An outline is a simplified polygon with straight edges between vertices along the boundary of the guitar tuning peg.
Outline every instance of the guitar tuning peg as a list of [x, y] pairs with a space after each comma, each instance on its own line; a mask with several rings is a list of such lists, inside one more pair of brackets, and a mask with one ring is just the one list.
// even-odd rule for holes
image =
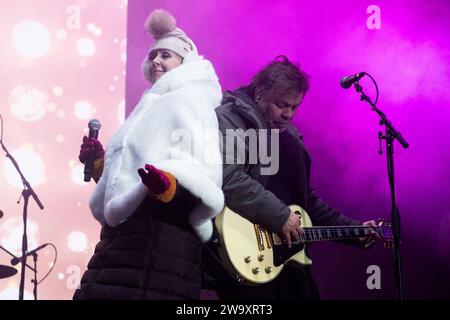
[[385, 242], [384, 244], [384, 248], [389, 249], [393, 249], [395, 247], [394, 244], [395, 243], [389, 242]]

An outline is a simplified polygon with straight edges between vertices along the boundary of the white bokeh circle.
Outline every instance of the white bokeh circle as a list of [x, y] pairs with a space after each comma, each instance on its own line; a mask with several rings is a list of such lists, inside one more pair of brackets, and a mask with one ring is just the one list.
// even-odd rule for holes
[[68, 235], [67, 240], [67, 244], [70, 250], [74, 252], [81, 252], [85, 251], [88, 247], [88, 238], [85, 233], [84, 233], [80, 231], [73, 231]]
[[18, 24], [13, 30], [12, 34], [12, 38], [13, 46], [17, 53], [26, 58], [36, 58], [44, 56], [48, 54], [51, 48], [51, 36], [46, 26], [36, 21], [31, 20], [27, 20]]
[[79, 101], [75, 103], [74, 108], [74, 113], [76, 117], [82, 120], [86, 120], [91, 119], [95, 111], [91, 103], [87, 101]]
[[48, 98], [47, 94], [43, 91], [31, 85], [21, 84], [16, 87], [11, 91], [10, 96], [10, 108], [11, 112], [14, 116], [20, 120], [32, 122], [37, 121], [44, 117], [46, 110], [46, 106]]
[[[17, 256], [21, 256], [23, 228], [22, 216], [16, 216], [7, 219], [7, 220], [2, 222], [0, 226], [0, 244], [15, 255]], [[39, 245], [39, 228], [37, 223], [33, 219], [28, 218], [27, 223], [27, 230], [28, 248], [31, 250], [35, 248]]]
[[[31, 145], [26, 145], [21, 148], [14, 150], [10, 152], [15, 159], [19, 166], [22, 172], [32, 187], [37, 186], [46, 182], [45, 169], [44, 161], [39, 153], [35, 151]], [[22, 189], [23, 185], [22, 181], [17, 171], [13, 165], [9, 160], [5, 159], [4, 161], [3, 170], [4, 176], [9, 184], [17, 188]]]
[[92, 39], [88, 38], [80, 38], [77, 42], [77, 49], [78, 53], [82, 56], [87, 57], [93, 56], [96, 52], [96, 45], [94, 41]]

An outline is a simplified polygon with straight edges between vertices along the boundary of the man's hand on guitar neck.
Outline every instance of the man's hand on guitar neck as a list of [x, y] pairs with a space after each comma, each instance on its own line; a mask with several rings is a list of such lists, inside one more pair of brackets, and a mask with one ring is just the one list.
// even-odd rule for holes
[[[379, 234], [372, 229], [370, 229], [370, 233], [368, 236], [359, 238], [359, 240], [364, 249], [368, 249], [372, 247], [380, 238]], [[374, 220], [370, 220], [365, 222], [361, 225], [366, 226], [368, 226], [376, 228], [377, 226], [376, 221]]]
[[301, 220], [299, 215], [297, 214], [292, 210], [291, 211], [290, 216], [286, 222], [283, 226], [280, 234], [279, 235], [285, 242], [289, 248], [291, 248], [292, 242], [292, 240], [297, 241], [301, 240], [300, 239], [300, 234], [301, 236], [304, 232], [303, 228], [301, 226]]

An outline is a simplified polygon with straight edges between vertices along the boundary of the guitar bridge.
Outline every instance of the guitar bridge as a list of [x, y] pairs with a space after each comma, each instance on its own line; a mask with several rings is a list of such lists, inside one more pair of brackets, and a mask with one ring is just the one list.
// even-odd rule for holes
[[273, 247], [273, 243], [271, 235], [268, 231], [268, 230], [264, 228], [263, 231], [263, 232], [265, 236], [266, 241], [268, 249], [271, 249]]

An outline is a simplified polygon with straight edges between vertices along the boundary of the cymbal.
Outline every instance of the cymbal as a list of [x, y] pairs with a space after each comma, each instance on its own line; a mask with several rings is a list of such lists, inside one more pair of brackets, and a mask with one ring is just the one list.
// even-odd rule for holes
[[1, 265], [0, 266], [0, 279], [10, 277], [16, 274], [17, 272], [18, 271], [14, 268], [9, 266]]

